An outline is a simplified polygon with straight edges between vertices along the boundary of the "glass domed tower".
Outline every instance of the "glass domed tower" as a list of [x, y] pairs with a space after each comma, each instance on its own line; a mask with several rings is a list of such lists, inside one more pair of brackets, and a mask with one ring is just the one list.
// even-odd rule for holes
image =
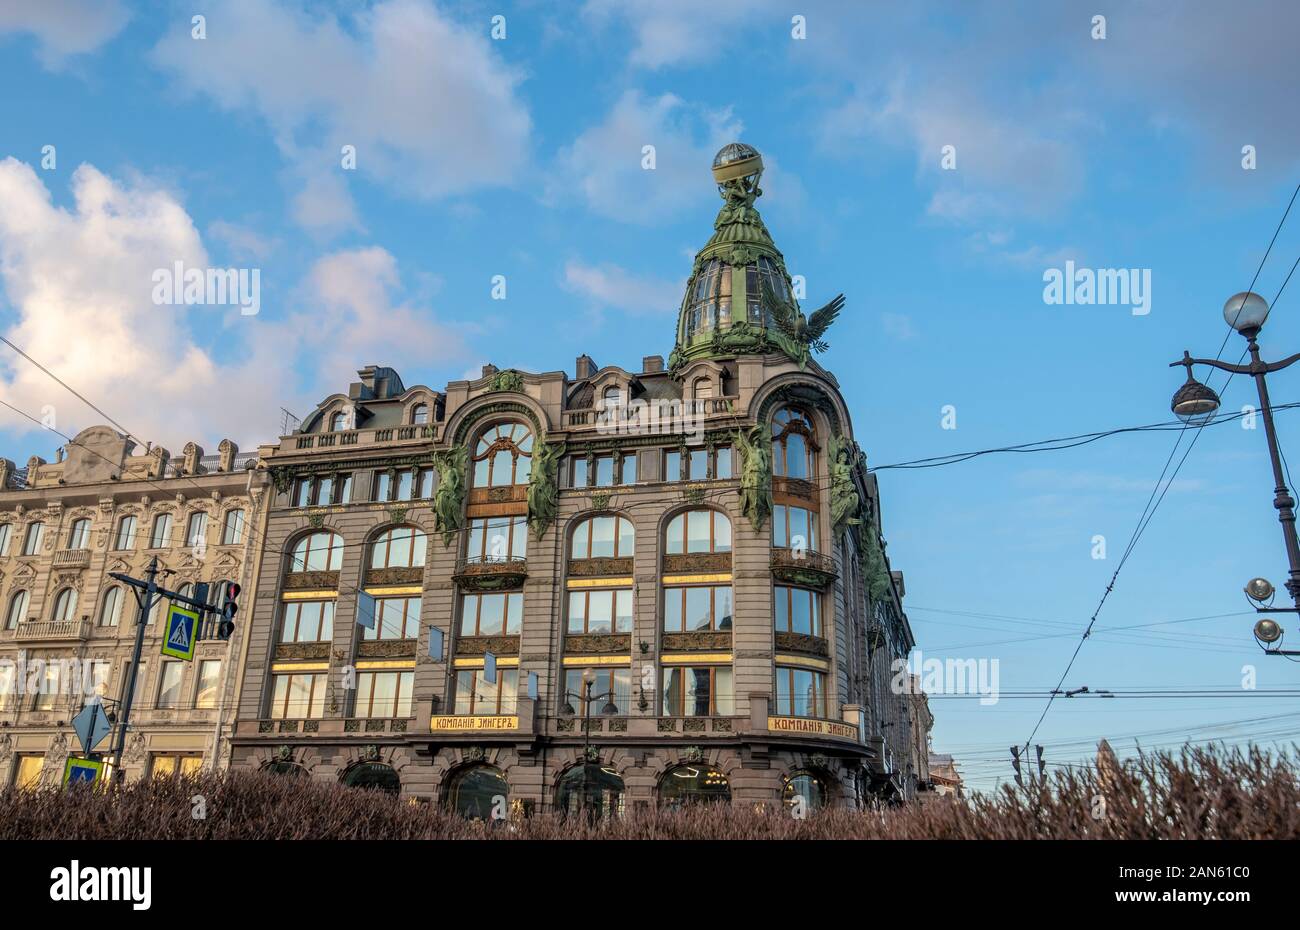
[[675, 345], [669, 365], [674, 370], [699, 357], [780, 351], [771, 316], [764, 308], [763, 291], [768, 289], [776, 300], [793, 305], [792, 284], [782, 256], [753, 204], [762, 193], [759, 184], [764, 165], [760, 153], [748, 144], [737, 142], [724, 146], [713, 159], [712, 172], [724, 204], [714, 222], [714, 234], [696, 256], [679, 314]]

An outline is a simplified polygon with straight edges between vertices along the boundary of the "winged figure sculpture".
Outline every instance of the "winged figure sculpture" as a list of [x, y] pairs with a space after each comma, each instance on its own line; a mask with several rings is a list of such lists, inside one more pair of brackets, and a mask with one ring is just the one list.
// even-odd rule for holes
[[835, 320], [845, 304], [845, 296], [840, 294], [809, 316], [805, 316], [793, 303], [777, 297], [765, 282], [762, 287], [761, 299], [765, 311], [780, 331], [805, 353], [810, 349], [815, 352], [825, 352], [829, 345], [821, 338]]

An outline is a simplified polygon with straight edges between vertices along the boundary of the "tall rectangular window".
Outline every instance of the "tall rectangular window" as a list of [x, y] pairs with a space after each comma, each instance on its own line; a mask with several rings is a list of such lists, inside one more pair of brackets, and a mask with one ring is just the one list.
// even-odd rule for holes
[[620, 483], [624, 485], [631, 485], [637, 483], [637, 457], [635, 453], [624, 453], [621, 463], [621, 470]]
[[522, 615], [522, 592], [466, 594], [462, 598], [461, 636], [494, 635], [517, 635], [520, 630]]
[[334, 487], [334, 481], [332, 476], [327, 475], [318, 477], [312, 498], [313, 504], [320, 506], [328, 505], [333, 503]]
[[392, 672], [360, 672], [357, 676], [357, 687], [354, 708], [354, 716], [368, 718], [398, 718], [410, 716], [413, 684], [413, 671]]
[[124, 516], [119, 521], [114, 543], [114, 550], [129, 550], [134, 549], [136, 541], [136, 533], [137, 521], [135, 516]]
[[22, 754], [17, 757], [15, 765], [14, 785], [21, 790], [29, 791], [35, 790], [39, 787], [44, 758], [43, 754]]
[[428, 499], [433, 498], [435, 482], [435, 471], [431, 468], [424, 468], [419, 471], [419, 497], [422, 499]]
[[153, 522], [149, 548], [156, 549], [169, 547], [172, 530], [172, 514], [164, 513], [156, 516]]
[[688, 475], [690, 481], [702, 481], [708, 479], [708, 451], [703, 448], [693, 448], [688, 450]]
[[797, 633], [819, 637], [823, 637], [819, 594], [814, 590], [776, 585], [774, 599], [774, 623], [776, 631]]
[[664, 471], [662, 476], [664, 481], [676, 481], [681, 480], [682, 474], [682, 457], [679, 451], [674, 450], [665, 452], [664, 457]]
[[386, 501], [390, 499], [392, 483], [391, 477], [387, 471], [375, 472], [372, 500], [377, 501]]
[[776, 714], [780, 716], [814, 717], [827, 718], [826, 675], [821, 672], [805, 669], [776, 666]]
[[389, 597], [375, 599], [376, 620], [374, 628], [364, 629], [362, 638], [370, 641], [379, 640], [412, 639], [418, 638], [420, 618], [421, 597]]
[[495, 683], [486, 681], [484, 670], [462, 670], [457, 673], [454, 709], [455, 715], [514, 715], [517, 710], [517, 668], [497, 668]]
[[32, 523], [28, 526], [23, 545], [22, 555], [27, 556], [38, 555], [43, 541], [44, 535], [45, 523], [37, 521]]
[[211, 709], [217, 706], [220, 681], [221, 660], [202, 660], [198, 666], [198, 680], [195, 699], [195, 707], [201, 709]]
[[571, 460], [571, 476], [570, 487], [577, 489], [589, 487], [588, 464], [587, 457], [584, 455], [574, 456]]
[[242, 543], [244, 532], [245, 514], [243, 510], [232, 510], [225, 513], [222, 536], [222, 545], [236, 545]]
[[273, 675], [269, 717], [273, 719], [310, 719], [323, 717], [327, 677], [325, 673], [291, 673]]
[[662, 670], [663, 716], [734, 716], [733, 676], [731, 667], [707, 666], [703, 667], [669, 667]]
[[569, 608], [567, 628], [569, 634], [600, 633], [621, 633], [630, 632], [632, 628], [632, 588], [569, 592]]
[[332, 641], [335, 600], [322, 600], [320, 601], [289, 601], [284, 604], [283, 622], [280, 643], [302, 642]]
[[664, 632], [683, 632], [699, 630], [729, 631], [732, 627], [732, 588], [728, 586], [690, 586], [686, 587], [665, 587], [664, 592]]
[[408, 501], [412, 500], [414, 481], [414, 474], [409, 469], [398, 472], [397, 478], [396, 495], [395, 499], [401, 501]]
[[470, 562], [498, 562], [525, 559], [528, 535], [527, 518], [521, 515], [485, 518], [477, 518], [470, 521], [466, 560]]
[[[595, 716], [602, 711], [606, 702], [612, 702], [617, 709], [617, 715], [626, 715], [630, 713], [631, 701], [631, 670], [624, 668], [600, 668], [595, 670], [595, 679], [590, 690], [593, 700], [592, 715]], [[587, 692], [583, 678], [583, 669], [565, 669], [565, 693], [562, 697], [561, 705], [568, 701], [578, 714], [582, 714], [582, 705], [579, 696], [585, 697]]]
[[180, 706], [184, 668], [184, 663], [179, 660], [164, 660], [161, 665], [162, 670], [157, 703], [157, 708], [175, 708]]
[[206, 540], [208, 521], [208, 513], [200, 511], [196, 511], [189, 516], [186, 532], [185, 545], [193, 547], [203, 544]]
[[337, 485], [336, 502], [341, 504], [345, 503], [349, 503], [352, 499], [353, 475], [349, 473], [337, 475]]
[[715, 477], [719, 479], [730, 479], [732, 476], [732, 452], [730, 446], [720, 446], [715, 451]]
[[310, 503], [310, 499], [313, 483], [311, 479], [307, 478], [302, 478], [297, 480], [294, 488], [293, 501], [293, 506], [298, 507], [307, 507]]
[[594, 458], [594, 486], [599, 487], [608, 487], [614, 485], [614, 459], [612, 455], [604, 455]]

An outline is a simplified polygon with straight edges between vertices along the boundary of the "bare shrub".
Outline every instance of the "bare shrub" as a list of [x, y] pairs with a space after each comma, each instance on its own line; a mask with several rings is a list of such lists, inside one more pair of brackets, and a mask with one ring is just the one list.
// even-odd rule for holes
[[[729, 807], [694, 807], [679, 812], [645, 809], [603, 821], [545, 815], [496, 824], [469, 821], [430, 804], [299, 778], [235, 772], [177, 780], [141, 780], [108, 793], [91, 789], [22, 791], [11, 788], [0, 794], [0, 839], [512, 839], [1300, 839], [1300, 794], [1291, 753], [1276, 755], [1254, 747], [1244, 750], [1188, 747], [1177, 753], [1148, 753], [1103, 776], [1093, 769], [1069, 769], [1025, 791], [1010, 787], [966, 801], [935, 799], [926, 803], [868, 811], [826, 810], [797, 821], [779, 807], [762, 810], [738, 803]], [[202, 796], [206, 817], [193, 818], [193, 797]]]

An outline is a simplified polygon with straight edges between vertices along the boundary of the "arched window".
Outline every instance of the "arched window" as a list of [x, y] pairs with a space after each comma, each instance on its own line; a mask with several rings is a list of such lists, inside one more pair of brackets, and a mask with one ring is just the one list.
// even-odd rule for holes
[[731, 267], [718, 259], [713, 259], [703, 265], [688, 288], [686, 314], [686, 334], [688, 339], [711, 332], [719, 325], [726, 326], [730, 324], [732, 277]]
[[344, 412], [337, 412], [331, 415], [329, 422], [329, 432], [335, 432], [344, 431], [348, 429], [348, 415]]
[[756, 263], [745, 266], [746, 281], [747, 311], [750, 322], [769, 327], [773, 323], [762, 307], [762, 291], [766, 286], [780, 302], [790, 302], [791, 296], [783, 273], [773, 260], [765, 256], [760, 256]]
[[115, 585], [109, 588], [103, 598], [98, 622], [100, 627], [118, 627], [124, 603], [123, 589], [119, 586]]
[[12, 596], [6, 616], [5, 630], [15, 630], [19, 623], [25, 619], [30, 596], [28, 591], [20, 590]]
[[299, 540], [295, 546], [288, 572], [312, 571], [336, 571], [341, 567], [344, 545], [342, 537], [330, 531], [320, 531], [308, 535]]
[[70, 587], [62, 589], [57, 595], [55, 601], [51, 619], [55, 621], [66, 621], [74, 619], [78, 598], [76, 590]]
[[446, 796], [447, 807], [456, 813], [469, 819], [489, 821], [499, 819], [505, 813], [509, 795], [509, 786], [502, 772], [491, 765], [475, 765], [461, 770], [451, 779]]
[[594, 762], [587, 762], [573, 766], [564, 773], [560, 780], [557, 796], [557, 808], [565, 815], [577, 814], [587, 811], [598, 817], [622, 816], [625, 810], [625, 782], [613, 768]]
[[285, 775], [299, 777], [308, 775], [307, 769], [302, 765], [296, 762], [290, 761], [277, 761], [275, 762], [267, 762], [262, 765], [259, 771], [266, 774], [273, 775]]
[[91, 522], [89, 518], [79, 518], [72, 523], [70, 528], [67, 549], [72, 550], [83, 550], [89, 548], [90, 540], [90, 530]]
[[481, 436], [475, 448], [473, 486], [479, 488], [528, 484], [531, 472], [531, 455], [533, 447], [533, 435], [527, 427], [520, 423], [503, 423], [490, 428]]
[[670, 554], [731, 552], [732, 546], [731, 524], [726, 515], [717, 511], [701, 509], [684, 512], [673, 518], [668, 525], [666, 535], [666, 552]]
[[44, 535], [45, 523], [37, 521], [28, 525], [24, 539], [22, 555], [27, 556], [33, 556], [39, 554]]
[[723, 773], [707, 765], [681, 765], [671, 769], [662, 776], [658, 790], [660, 803], [675, 810], [691, 804], [727, 803], [731, 800], [730, 786], [727, 778]]
[[345, 786], [380, 791], [387, 794], [395, 795], [399, 794], [401, 785], [399, 776], [391, 765], [375, 762], [357, 763], [346, 770], [341, 780]]
[[623, 393], [620, 387], [615, 386], [611, 386], [604, 389], [602, 398], [603, 402], [603, 407], [607, 409], [621, 407], [623, 404]]
[[370, 569], [422, 567], [424, 565], [427, 546], [427, 535], [416, 526], [397, 526], [386, 530], [374, 539], [371, 545]]
[[0, 524], [0, 558], [8, 555], [12, 537], [12, 525], [8, 523]]
[[817, 810], [825, 807], [828, 800], [828, 792], [824, 780], [817, 775], [806, 771], [800, 771], [785, 779], [782, 796], [783, 802], [788, 809], [794, 808], [797, 803], [801, 804], [804, 811]]
[[575, 529], [572, 537], [570, 558], [575, 559], [602, 558], [626, 558], [634, 555], [635, 531], [630, 520], [620, 515], [608, 515], [588, 518], [580, 522]]
[[785, 407], [776, 412], [773, 422], [773, 475], [804, 479], [811, 479], [815, 474], [815, 459], [816, 437], [811, 418], [799, 408]]
[[411, 409], [411, 418], [410, 422], [414, 425], [420, 425], [427, 424], [429, 420], [429, 408], [427, 404], [423, 403], [416, 403]]

